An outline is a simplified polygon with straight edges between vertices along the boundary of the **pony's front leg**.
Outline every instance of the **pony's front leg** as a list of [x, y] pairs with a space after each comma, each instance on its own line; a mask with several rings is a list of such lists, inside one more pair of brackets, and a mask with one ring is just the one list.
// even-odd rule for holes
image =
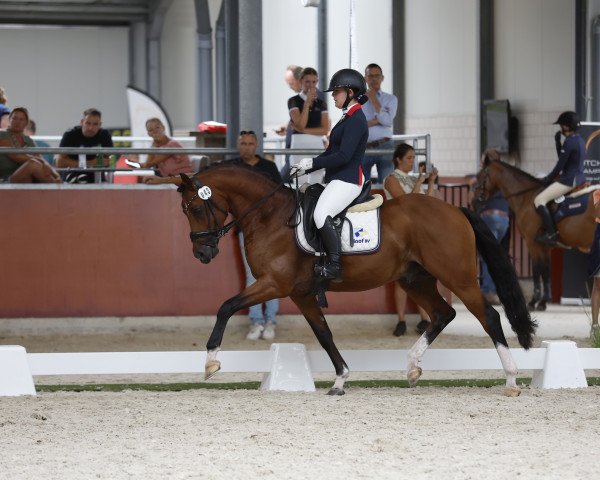
[[433, 311], [429, 313], [431, 321], [428, 328], [411, 348], [408, 354], [407, 369], [407, 378], [410, 387], [414, 387], [422, 374], [422, 369], [419, 364], [426, 350], [442, 331], [456, 316], [456, 311], [447, 305], [442, 311]]
[[217, 319], [212, 332], [207, 343], [207, 356], [205, 366], [205, 380], [207, 380], [216, 374], [221, 369], [221, 362], [216, 358], [220, 348], [227, 323], [231, 316], [240, 310], [279, 297], [278, 293], [265, 281], [259, 279], [239, 294], [229, 299], [222, 304], [217, 314]]
[[329, 356], [334, 366], [336, 373], [336, 379], [332, 388], [328, 391], [328, 395], [343, 395], [345, 382], [349, 375], [349, 369], [342, 357], [333, 340], [332, 334], [327, 324], [324, 316], [314, 296], [298, 297], [292, 295], [291, 299], [298, 307], [308, 322], [319, 342]]

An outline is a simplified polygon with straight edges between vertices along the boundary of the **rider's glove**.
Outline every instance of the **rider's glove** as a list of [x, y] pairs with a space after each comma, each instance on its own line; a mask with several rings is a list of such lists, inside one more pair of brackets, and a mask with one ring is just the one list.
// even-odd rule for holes
[[292, 169], [295, 169], [298, 175], [302, 175], [304, 173], [308, 170], [312, 169], [313, 165], [313, 159], [311, 158], [303, 158], [297, 163], [292, 166]]

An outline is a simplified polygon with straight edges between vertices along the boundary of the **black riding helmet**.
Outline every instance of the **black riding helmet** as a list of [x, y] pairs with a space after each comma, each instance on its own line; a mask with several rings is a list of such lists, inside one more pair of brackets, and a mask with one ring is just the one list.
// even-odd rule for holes
[[576, 112], [570, 111], [565, 111], [559, 115], [558, 119], [553, 124], [563, 125], [567, 126], [570, 130], [575, 131], [580, 128], [580, 122], [579, 117]]
[[[357, 71], [353, 69], [341, 69], [332, 76], [328, 88], [325, 92], [330, 92], [337, 88], [344, 88], [348, 94], [346, 101], [344, 103], [343, 108], [346, 108], [350, 101], [355, 98], [362, 106], [369, 99], [365, 96], [366, 88], [366, 83], [364, 77]], [[351, 88], [354, 93], [353, 97], [350, 95], [349, 90]]]

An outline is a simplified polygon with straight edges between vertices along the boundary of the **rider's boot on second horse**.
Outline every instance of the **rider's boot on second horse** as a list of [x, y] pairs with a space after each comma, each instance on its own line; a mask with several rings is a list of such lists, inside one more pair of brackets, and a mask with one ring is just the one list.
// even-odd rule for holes
[[319, 232], [326, 254], [326, 260], [323, 266], [317, 264], [315, 268], [317, 276], [323, 279], [338, 283], [342, 281], [341, 248], [341, 240], [336, 230], [331, 216], [327, 216], [322, 227]]
[[539, 234], [535, 239], [538, 243], [541, 243], [550, 246], [555, 246], [558, 240], [558, 234], [553, 218], [546, 205], [540, 205], [536, 207], [536, 212], [540, 215], [542, 222], [542, 228], [544, 232]]

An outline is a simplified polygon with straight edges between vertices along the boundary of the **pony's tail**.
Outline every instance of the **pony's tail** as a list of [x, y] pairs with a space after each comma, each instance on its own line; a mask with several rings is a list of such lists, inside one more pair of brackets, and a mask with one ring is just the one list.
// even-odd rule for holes
[[504, 308], [505, 313], [513, 330], [517, 335], [519, 343], [526, 349], [532, 347], [532, 337], [537, 326], [536, 322], [531, 318], [513, 266], [507, 252], [498, 242], [485, 223], [471, 211], [465, 208], [460, 208], [470, 223], [475, 233], [477, 248], [487, 265], [491, 276], [496, 286], [498, 296]]

